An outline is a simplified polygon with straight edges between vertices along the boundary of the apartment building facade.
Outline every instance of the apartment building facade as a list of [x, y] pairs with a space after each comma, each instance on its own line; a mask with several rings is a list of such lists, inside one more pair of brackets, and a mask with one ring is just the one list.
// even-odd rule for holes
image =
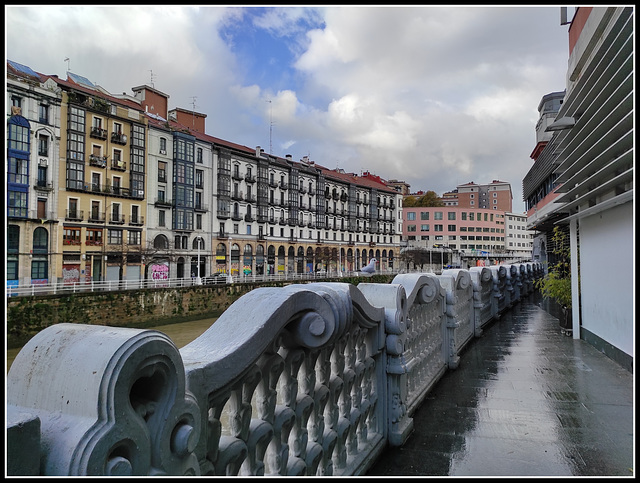
[[[169, 96], [149, 86], [133, 87], [134, 95], [113, 96], [84, 77], [69, 73], [67, 80], [40, 74], [17, 64], [7, 96], [14, 109], [8, 115], [8, 154], [11, 159], [25, 159], [25, 163], [14, 162], [9, 168], [8, 229], [14, 254], [7, 282], [11, 284], [41, 282], [88, 283], [99, 280], [133, 280], [207, 276], [216, 272], [238, 274], [357, 270], [375, 256], [380, 270], [393, 269], [402, 233], [402, 195], [372, 174], [358, 175], [330, 169], [307, 159], [296, 161], [265, 154], [261, 148], [250, 148], [204, 134], [204, 114], [182, 109], [168, 110]], [[46, 185], [52, 211], [43, 220], [30, 215], [39, 205], [29, 186], [38, 182], [18, 173], [32, 173], [36, 156], [30, 144], [38, 131], [30, 125], [23, 131], [17, 128], [30, 122], [18, 115], [17, 104], [28, 102], [22, 93], [31, 90], [29, 83], [38, 86], [44, 99], [51, 98], [51, 148], [51, 163]], [[28, 260], [41, 253], [47, 260], [46, 268], [30, 269]], [[51, 241], [35, 252], [28, 247], [34, 234]], [[47, 221], [52, 227], [44, 235], [38, 229]]]
[[506, 212], [504, 216], [505, 238], [505, 249], [508, 253], [512, 254], [517, 258], [531, 260], [533, 251], [533, 240], [534, 232], [527, 229], [527, 215], [523, 213]]
[[511, 212], [513, 197], [510, 183], [498, 180], [494, 180], [486, 184], [477, 184], [473, 181], [458, 185], [455, 190], [444, 193], [441, 198], [442, 201], [445, 206], [456, 206], [475, 209], [477, 208], [495, 210], [506, 212]]
[[442, 247], [465, 253], [479, 251], [492, 252], [496, 254], [505, 252], [505, 212], [486, 209], [473, 209], [458, 207], [449, 206], [445, 207], [403, 207], [403, 236], [409, 245], [422, 246], [429, 249]]
[[12, 222], [7, 224], [6, 231], [7, 248], [6, 269], [7, 280], [14, 284], [21, 278], [37, 283], [46, 283], [55, 261], [52, 253], [56, 251], [59, 243], [59, 226], [57, 217], [58, 181], [57, 176], [60, 157], [59, 153], [61, 94], [53, 79], [42, 83], [38, 74], [27, 66], [9, 61], [7, 65], [6, 93], [7, 117], [7, 217]]

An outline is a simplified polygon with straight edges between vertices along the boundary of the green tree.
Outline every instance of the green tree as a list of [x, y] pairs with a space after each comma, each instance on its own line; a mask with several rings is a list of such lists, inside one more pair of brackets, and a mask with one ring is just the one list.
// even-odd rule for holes
[[552, 238], [553, 248], [553, 261], [549, 266], [548, 274], [537, 282], [538, 287], [542, 295], [553, 299], [560, 304], [568, 309], [572, 308], [571, 283], [571, 273], [570, 244], [566, 232], [555, 226], [553, 232]]

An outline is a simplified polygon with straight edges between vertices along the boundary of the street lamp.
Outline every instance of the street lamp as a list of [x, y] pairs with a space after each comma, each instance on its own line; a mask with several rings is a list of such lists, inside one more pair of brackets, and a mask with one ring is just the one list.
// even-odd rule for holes
[[201, 278], [200, 267], [200, 252], [202, 239], [203, 238], [199, 237], [197, 239], [198, 247], [197, 268], [197, 275], [196, 282], [197, 286], [202, 284]]
[[229, 241], [228, 260], [228, 268], [227, 283], [233, 283], [233, 278], [231, 272], [231, 255], [232, 237], [229, 237]]

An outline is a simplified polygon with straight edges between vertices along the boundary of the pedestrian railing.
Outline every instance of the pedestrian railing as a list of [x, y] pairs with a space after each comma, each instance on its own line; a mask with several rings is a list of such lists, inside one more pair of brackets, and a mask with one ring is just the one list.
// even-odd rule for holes
[[[390, 284], [321, 282], [257, 288], [239, 298], [202, 335], [180, 350], [160, 331], [62, 323], [51, 326], [34, 336], [17, 355], [7, 377], [7, 472], [12, 475], [136, 476], [189, 475], [285, 476], [362, 475], [388, 445], [403, 445], [413, 429], [412, 414], [444, 373], [457, 367], [465, 345], [481, 332], [482, 327], [500, 315], [501, 278], [526, 287], [543, 273], [539, 263], [529, 263], [498, 270], [486, 268], [445, 271], [441, 274], [417, 273], [398, 274]], [[526, 294], [524, 290], [513, 293], [505, 310]]]
[[[191, 287], [197, 285], [218, 285], [234, 283], [253, 283], [287, 281], [310, 281], [331, 278], [344, 278], [364, 275], [358, 271], [310, 272], [309, 273], [283, 272], [272, 274], [235, 274], [230, 277], [225, 275], [219, 276], [157, 279], [115, 280], [100, 281], [96, 280], [25, 284], [19, 285], [6, 285], [6, 297], [67, 294], [86, 292], [164, 288]], [[391, 275], [407, 271], [409, 270], [391, 270], [379, 271], [376, 273]]]

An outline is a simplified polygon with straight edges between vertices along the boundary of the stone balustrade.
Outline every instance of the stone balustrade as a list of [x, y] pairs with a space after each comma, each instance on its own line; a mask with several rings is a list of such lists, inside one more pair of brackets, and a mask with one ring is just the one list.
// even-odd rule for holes
[[244, 476], [361, 476], [388, 445], [401, 446], [413, 431], [412, 414], [447, 370], [456, 370], [464, 347], [482, 333], [482, 328], [533, 290], [533, 280], [543, 275], [542, 268], [537, 262], [499, 267], [479, 267], [468, 270], [446, 270], [441, 274], [400, 274], [389, 284], [316, 283], [257, 288], [237, 300], [197, 339], [180, 349], [160, 331], [62, 323], [46, 328], [31, 339], [17, 355], [7, 377], [7, 471], [8, 475], [139, 476], [161, 475]]

